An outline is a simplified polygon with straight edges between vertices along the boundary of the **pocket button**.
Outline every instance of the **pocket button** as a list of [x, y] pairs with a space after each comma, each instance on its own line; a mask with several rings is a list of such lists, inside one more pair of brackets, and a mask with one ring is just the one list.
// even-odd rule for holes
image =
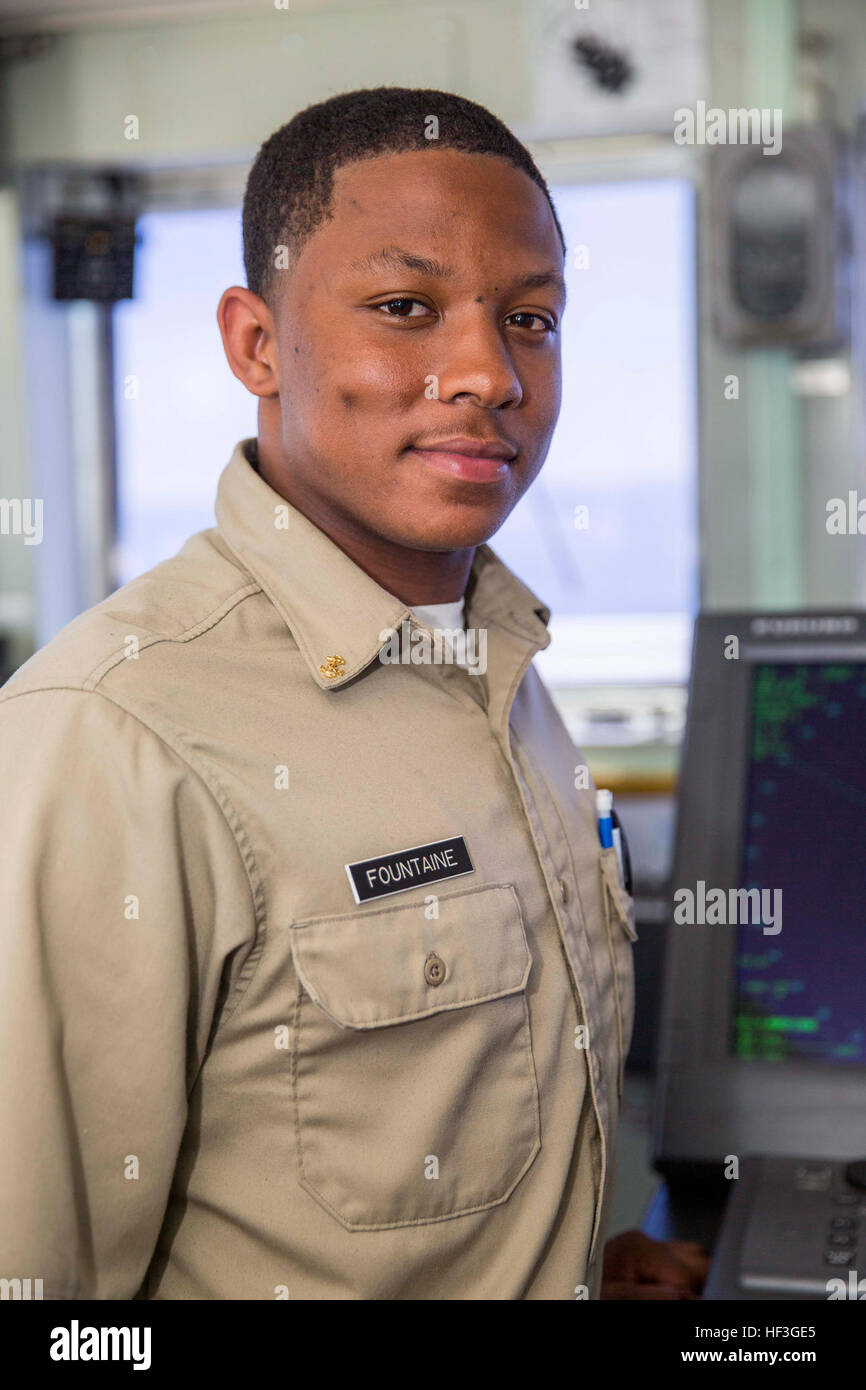
[[446, 974], [446, 966], [444, 961], [436, 954], [431, 952], [426, 959], [424, 970], [425, 979], [429, 986], [437, 986], [444, 981]]

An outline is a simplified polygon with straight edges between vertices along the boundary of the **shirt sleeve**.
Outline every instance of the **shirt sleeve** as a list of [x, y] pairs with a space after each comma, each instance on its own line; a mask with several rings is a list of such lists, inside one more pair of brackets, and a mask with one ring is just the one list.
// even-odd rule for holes
[[160, 1232], [187, 1117], [188, 1099], [222, 1008], [232, 1004], [242, 966], [254, 947], [257, 917], [249, 870], [223, 809], [200, 775], [147, 725], [98, 692], [68, 688], [30, 691], [0, 700], [0, 1244], [3, 1277], [42, 1279], [44, 1299], [134, 1299], [143, 1281]]

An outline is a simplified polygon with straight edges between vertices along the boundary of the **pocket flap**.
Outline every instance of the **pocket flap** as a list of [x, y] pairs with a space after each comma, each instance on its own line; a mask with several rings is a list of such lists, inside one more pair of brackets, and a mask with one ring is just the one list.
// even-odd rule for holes
[[483, 885], [438, 898], [438, 917], [428, 919], [424, 900], [299, 922], [291, 928], [292, 953], [297, 974], [310, 997], [339, 1025], [356, 1029], [373, 1028], [406, 1021], [519, 992], [525, 987], [532, 963], [517, 895], [512, 884]]
[[638, 940], [638, 935], [635, 928], [634, 907], [634, 900], [626, 891], [621, 881], [618, 861], [615, 848], [601, 849], [600, 860], [605, 883], [615, 907], [617, 916], [626, 934], [631, 941]]

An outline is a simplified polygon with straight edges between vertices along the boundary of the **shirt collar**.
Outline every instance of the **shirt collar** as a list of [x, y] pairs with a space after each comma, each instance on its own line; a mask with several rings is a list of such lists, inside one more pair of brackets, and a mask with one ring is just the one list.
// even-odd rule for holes
[[[255, 438], [239, 441], [219, 479], [215, 507], [218, 530], [245, 570], [257, 581], [290, 629], [316, 683], [323, 689], [335, 689], [347, 683], [377, 657], [391, 630], [399, 628], [402, 621], [416, 621], [407, 605], [379, 585], [299, 510], [272, 489], [249, 460], [255, 457]], [[467, 587], [467, 625], [482, 627], [494, 621], [544, 650], [549, 644], [550, 609], [512, 573], [489, 546], [482, 544], [476, 550]]]

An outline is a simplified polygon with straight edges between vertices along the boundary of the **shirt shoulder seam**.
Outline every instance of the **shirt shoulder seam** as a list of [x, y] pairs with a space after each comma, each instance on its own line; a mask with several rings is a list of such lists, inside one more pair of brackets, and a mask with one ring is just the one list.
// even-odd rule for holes
[[[214, 609], [182, 632], [174, 635], [155, 634], [139, 642], [139, 652], [163, 642], [185, 642], [193, 640], [214, 627], [236, 606], [249, 596], [263, 591], [257, 582], [253, 581], [235, 590]], [[83, 680], [81, 688], [94, 691], [115, 666], [128, 658], [127, 649], [123, 646], [102, 659]]]

